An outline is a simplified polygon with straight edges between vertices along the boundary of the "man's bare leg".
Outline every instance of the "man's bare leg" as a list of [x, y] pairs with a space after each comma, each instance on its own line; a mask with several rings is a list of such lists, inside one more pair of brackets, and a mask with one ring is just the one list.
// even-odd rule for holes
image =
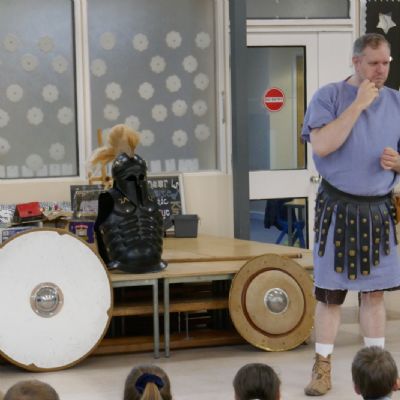
[[385, 330], [386, 320], [386, 313], [384, 301], [384, 292], [382, 291], [375, 292], [363, 293], [361, 294], [360, 317], [360, 322], [362, 333], [364, 337], [364, 341], [366, 346], [376, 345], [384, 347]]
[[315, 317], [315, 338], [316, 343], [327, 344], [333, 345], [335, 341], [340, 324], [341, 314], [341, 306], [333, 304], [326, 304], [318, 301], [316, 306]]

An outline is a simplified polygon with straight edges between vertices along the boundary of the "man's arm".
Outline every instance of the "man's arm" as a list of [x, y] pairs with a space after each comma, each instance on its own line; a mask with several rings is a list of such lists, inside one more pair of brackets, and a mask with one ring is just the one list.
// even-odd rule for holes
[[312, 130], [310, 135], [310, 139], [313, 150], [319, 157], [324, 157], [340, 148], [347, 139], [351, 132], [353, 127], [363, 110], [367, 108], [379, 94], [375, 84], [366, 79], [359, 86], [356, 98], [344, 112], [336, 119], [321, 128], [317, 128]]

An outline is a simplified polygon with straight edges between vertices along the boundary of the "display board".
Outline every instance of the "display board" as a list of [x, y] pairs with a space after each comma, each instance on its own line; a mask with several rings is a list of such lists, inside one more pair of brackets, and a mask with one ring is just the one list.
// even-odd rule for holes
[[164, 221], [164, 229], [169, 229], [172, 225], [172, 217], [175, 215], [179, 215], [185, 213], [185, 207], [183, 191], [183, 180], [181, 174], [169, 175], [148, 175], [147, 178], [149, 187], [155, 197]]

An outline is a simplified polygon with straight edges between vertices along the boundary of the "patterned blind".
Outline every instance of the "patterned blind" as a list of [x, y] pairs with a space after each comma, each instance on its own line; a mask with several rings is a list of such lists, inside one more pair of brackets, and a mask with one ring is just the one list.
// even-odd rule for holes
[[33, 8], [31, 0], [1, 0], [0, 5], [0, 179], [43, 177], [73, 176], [78, 174], [75, 73], [73, 22], [73, 2], [64, 0], [36, 0]]
[[93, 147], [97, 147], [96, 130], [100, 128], [106, 134], [115, 123], [125, 123], [140, 133], [141, 143], [137, 151], [147, 162], [150, 172], [157, 172], [212, 170], [217, 168], [216, 80], [215, 63], [215, 13], [213, 0], [113, 0], [88, 0], [89, 44], [91, 80]]

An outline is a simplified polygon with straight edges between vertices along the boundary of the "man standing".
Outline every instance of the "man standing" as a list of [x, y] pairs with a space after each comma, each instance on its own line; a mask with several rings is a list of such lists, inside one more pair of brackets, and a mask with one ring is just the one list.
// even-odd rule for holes
[[323, 178], [316, 201], [314, 261], [315, 296], [317, 301], [315, 317], [316, 353], [311, 382], [305, 389], [306, 394], [311, 396], [324, 395], [331, 387], [331, 356], [340, 321], [340, 308], [349, 289], [360, 293], [360, 322], [365, 345], [384, 346], [385, 326], [386, 317], [383, 296], [384, 290], [400, 289], [400, 266], [396, 248], [395, 211], [391, 201], [391, 192], [397, 181], [397, 175], [400, 171], [400, 93], [385, 86], [391, 60], [390, 47], [384, 36], [377, 34], [366, 34], [355, 41], [353, 51], [354, 74], [343, 81], [326, 85], [318, 90], [309, 105], [305, 117], [302, 137], [311, 143], [316, 167]]

